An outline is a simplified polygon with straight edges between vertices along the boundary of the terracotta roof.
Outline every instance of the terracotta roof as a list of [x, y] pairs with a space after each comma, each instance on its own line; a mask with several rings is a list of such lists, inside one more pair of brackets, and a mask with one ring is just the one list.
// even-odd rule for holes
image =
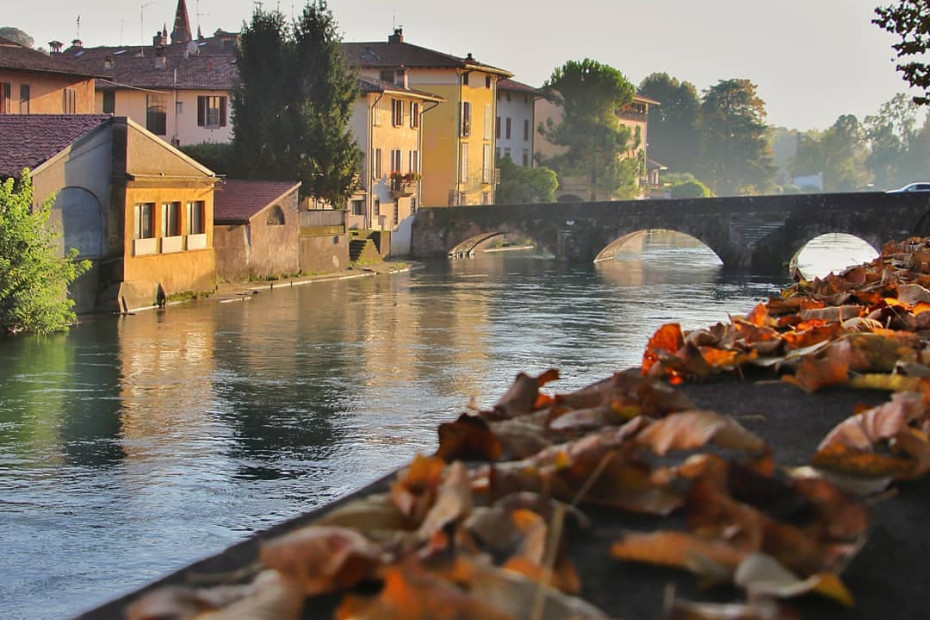
[[109, 115], [0, 115], [0, 178], [18, 177], [24, 168], [34, 169], [61, 151], [80, 138], [102, 125], [110, 122], [113, 117]]
[[497, 85], [499, 90], [503, 90], [525, 92], [536, 95], [542, 95], [542, 91], [539, 89], [508, 78], [499, 81]]
[[254, 181], [228, 179], [215, 185], [214, 198], [214, 224], [227, 224], [248, 223], [251, 218], [274, 202], [291, 193], [297, 191], [301, 184], [292, 182]]
[[71, 75], [77, 77], [90, 78], [99, 75], [86, 67], [63, 58], [50, 56], [38, 51], [26, 47], [7, 39], [0, 37], [0, 69]]
[[429, 68], [453, 68], [482, 70], [509, 77], [511, 72], [482, 63], [470, 57], [462, 58], [404, 42], [344, 42], [341, 46], [344, 57], [350, 65], [369, 68], [390, 67]]
[[640, 94], [636, 93], [633, 100], [635, 102], [646, 103], [654, 105], [661, 105], [661, 102]]
[[424, 91], [409, 88], [389, 82], [363, 76], [357, 78], [360, 90], [365, 93], [378, 92], [394, 92], [422, 98], [427, 100], [441, 102], [446, 100], [444, 98]]

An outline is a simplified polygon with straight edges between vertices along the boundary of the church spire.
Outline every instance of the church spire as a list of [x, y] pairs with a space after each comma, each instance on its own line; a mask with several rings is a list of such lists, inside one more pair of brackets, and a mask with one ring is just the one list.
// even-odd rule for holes
[[192, 36], [186, 4], [185, 0], [178, 0], [173, 30], [171, 34], [171, 40], [172, 44], [183, 44], [192, 41]]

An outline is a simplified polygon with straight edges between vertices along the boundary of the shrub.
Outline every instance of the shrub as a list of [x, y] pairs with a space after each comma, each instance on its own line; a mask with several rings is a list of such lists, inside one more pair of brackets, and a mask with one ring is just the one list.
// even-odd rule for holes
[[76, 319], [73, 309], [74, 303], [67, 295], [67, 286], [90, 267], [89, 261], [74, 262], [78, 250], [70, 249], [65, 256], [58, 256], [56, 248], [57, 233], [47, 226], [54, 198], [50, 197], [37, 209], [33, 209], [33, 189], [28, 170], [24, 170], [20, 180], [8, 179], [0, 184], [0, 333], [14, 333], [26, 331], [45, 333], [67, 329]]
[[671, 197], [675, 199], [704, 198], [712, 195], [711, 191], [701, 182], [697, 180], [692, 180], [673, 186], [671, 190]]

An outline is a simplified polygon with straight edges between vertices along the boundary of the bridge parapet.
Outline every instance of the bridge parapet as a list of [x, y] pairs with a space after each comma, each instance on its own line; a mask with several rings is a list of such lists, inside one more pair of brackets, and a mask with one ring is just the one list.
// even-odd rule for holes
[[785, 272], [788, 263], [811, 240], [826, 233], [846, 233], [859, 237], [879, 250], [884, 242], [930, 233], [930, 195], [872, 193], [819, 194], [674, 200], [594, 202], [423, 208], [418, 212], [412, 228], [411, 250], [414, 257], [445, 257], [455, 248], [463, 250], [473, 249], [477, 243], [497, 234], [514, 234], [531, 238], [558, 258], [568, 262], [592, 261], [612, 255], [624, 237], [643, 230], [660, 229], [677, 231], [698, 239], [716, 253], [727, 269], [771, 274]]

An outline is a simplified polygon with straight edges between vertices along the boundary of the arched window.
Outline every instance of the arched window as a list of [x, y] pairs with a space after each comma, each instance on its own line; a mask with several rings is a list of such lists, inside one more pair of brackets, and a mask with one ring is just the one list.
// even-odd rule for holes
[[267, 226], [285, 225], [285, 216], [284, 212], [280, 206], [276, 205], [269, 211], [266, 223]]

